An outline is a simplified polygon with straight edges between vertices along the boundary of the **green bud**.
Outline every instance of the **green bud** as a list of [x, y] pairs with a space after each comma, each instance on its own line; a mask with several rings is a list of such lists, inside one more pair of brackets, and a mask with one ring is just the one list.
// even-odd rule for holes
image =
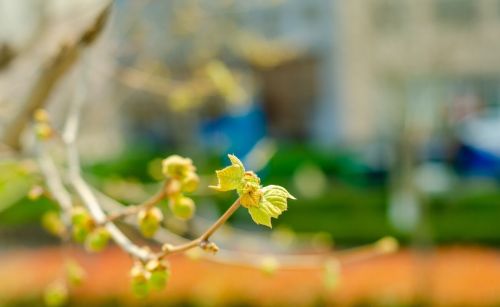
[[136, 263], [132, 268], [130, 272], [131, 280], [131, 288], [134, 295], [138, 298], [145, 298], [149, 293], [149, 285], [148, 281], [149, 279], [150, 273], [145, 270], [141, 263]]
[[156, 290], [163, 290], [166, 286], [170, 276], [170, 271], [169, 266], [167, 262], [163, 260], [155, 260], [157, 259], [149, 261], [146, 265], [146, 271], [150, 272], [149, 283], [151, 289]]
[[77, 225], [87, 226], [92, 223], [92, 219], [90, 215], [86, 209], [80, 206], [72, 208], [72, 214], [71, 218], [72, 224]]
[[72, 237], [75, 242], [80, 244], [84, 242], [88, 235], [90, 231], [88, 228], [82, 226], [77, 224], [73, 224], [72, 229]]
[[185, 192], [190, 193], [196, 191], [196, 190], [198, 187], [200, 180], [198, 175], [197, 175], [193, 172], [194, 173], [190, 173], [183, 179], [182, 184], [182, 190]]
[[89, 234], [94, 228], [94, 223], [92, 218], [86, 209], [82, 207], [75, 207], [72, 211], [72, 217], [71, 215], [72, 225], [72, 236], [75, 242], [79, 243], [83, 243], [86, 239]]
[[147, 238], [152, 238], [160, 227], [160, 224], [163, 219], [163, 215], [160, 209], [156, 207], [151, 208], [143, 210], [139, 212], [138, 216], [138, 220], [139, 228], [143, 236]]
[[69, 260], [66, 264], [66, 271], [67, 277], [71, 285], [76, 286], [80, 286], [86, 277], [86, 274], [84, 270], [77, 262], [73, 260]]
[[133, 294], [138, 298], [144, 298], [148, 296], [150, 290], [149, 289], [149, 285], [147, 281], [146, 281], [134, 279], [131, 282], [131, 286]]
[[178, 218], [183, 220], [187, 220], [191, 218], [194, 214], [195, 210], [195, 206], [194, 202], [191, 198], [183, 196], [182, 196], [174, 198], [169, 201], [169, 206], [174, 215]]
[[110, 236], [108, 232], [105, 228], [101, 227], [95, 229], [89, 234], [88, 235], [85, 240], [85, 247], [87, 251], [92, 252], [99, 252], [103, 250], [107, 245], [110, 238]]
[[61, 306], [67, 303], [68, 299], [68, 290], [64, 282], [60, 281], [55, 281], [47, 286], [44, 292], [44, 301], [47, 306], [52, 307], [56, 307]]
[[64, 234], [66, 230], [65, 226], [60, 217], [59, 213], [54, 211], [49, 211], [45, 213], [44, 213], [42, 217], [42, 221], [41, 221], [43, 228], [49, 232], [51, 234], [60, 237]]
[[190, 173], [192, 173], [196, 170], [191, 159], [182, 157], [177, 155], [172, 155], [162, 161], [162, 171], [165, 177], [173, 178], [178, 179], [182, 179], [186, 177]]
[[152, 272], [151, 275], [149, 282], [151, 289], [160, 291], [161, 290], [165, 289], [166, 286], [170, 276], [170, 272], [168, 269], [164, 269], [166, 270]]
[[211, 242], [202, 242], [202, 244], [200, 244], [200, 248], [207, 252], [215, 254], [219, 251], [219, 248], [215, 243]]

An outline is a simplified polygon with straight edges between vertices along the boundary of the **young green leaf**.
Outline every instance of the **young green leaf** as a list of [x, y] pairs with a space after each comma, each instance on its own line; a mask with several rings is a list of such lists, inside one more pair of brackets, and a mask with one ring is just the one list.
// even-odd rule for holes
[[271, 218], [277, 218], [281, 215], [283, 211], [287, 210], [287, 198], [295, 199], [286, 189], [280, 186], [271, 185], [265, 187], [261, 189], [262, 195], [259, 203], [257, 207], [249, 207], [249, 212], [252, 218], [257, 224], [261, 224], [267, 226], [271, 228], [272, 226], [271, 222]]
[[256, 224], [259, 224], [267, 226], [271, 228], [272, 228], [271, 220], [271, 216], [265, 211], [260, 207], [250, 207], [249, 210], [251, 217]]
[[244, 173], [243, 179], [243, 183], [237, 191], [240, 197], [241, 204], [246, 208], [258, 206], [262, 196], [262, 193], [260, 183], [260, 179], [254, 172], [248, 171]]
[[241, 186], [244, 173], [244, 169], [238, 165], [232, 165], [220, 170], [216, 170], [216, 175], [218, 179], [218, 186], [210, 186], [210, 188], [223, 192], [237, 189]]
[[241, 205], [247, 208], [254, 207], [258, 207], [262, 197], [262, 191], [261, 191], [259, 186], [255, 186], [247, 185], [246, 187], [239, 192]]
[[218, 185], [210, 187], [219, 191], [225, 191], [236, 190], [239, 196], [241, 205], [249, 210], [251, 216], [255, 223], [267, 226], [272, 228], [271, 218], [277, 218], [283, 211], [287, 210], [287, 199], [296, 199], [286, 189], [280, 186], [271, 185], [263, 188], [260, 184], [260, 179], [253, 171], [246, 171], [241, 161], [235, 155], [228, 155], [231, 162], [230, 166], [216, 172], [218, 180]]
[[218, 180], [218, 186], [210, 186], [210, 188], [223, 192], [226, 191], [235, 190], [241, 188], [243, 184], [243, 180], [245, 173], [245, 169], [242, 162], [234, 155], [229, 154], [228, 157], [231, 161], [231, 165], [221, 170], [217, 170], [216, 173]]
[[236, 165], [240, 166], [243, 170], [244, 172], [245, 170], [243, 163], [234, 155], [230, 154], [228, 154], [228, 157], [232, 164], [232, 165]]
[[263, 194], [263, 198], [267, 201], [271, 203], [271, 205], [277, 208], [281, 211], [287, 210], [287, 199], [295, 200], [296, 198], [292, 195], [284, 188], [280, 186], [274, 185], [269, 185], [262, 189]]

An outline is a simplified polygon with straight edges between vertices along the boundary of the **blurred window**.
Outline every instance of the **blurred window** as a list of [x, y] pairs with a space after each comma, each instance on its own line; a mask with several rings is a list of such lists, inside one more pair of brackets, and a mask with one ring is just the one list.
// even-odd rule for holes
[[407, 19], [408, 8], [407, 5], [408, 4], [406, 0], [373, 0], [371, 9], [372, 21], [374, 28], [383, 32], [391, 32], [401, 30], [405, 25], [405, 19]]
[[479, 11], [477, 6], [478, 0], [436, 0], [435, 5], [435, 12], [436, 20], [440, 23], [453, 26], [469, 26], [475, 23], [478, 19], [479, 15]]

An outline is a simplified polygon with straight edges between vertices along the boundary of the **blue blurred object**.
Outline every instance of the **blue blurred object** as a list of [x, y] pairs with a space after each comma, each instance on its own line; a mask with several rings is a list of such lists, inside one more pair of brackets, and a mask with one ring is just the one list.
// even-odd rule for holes
[[496, 109], [490, 109], [482, 115], [473, 117], [466, 120], [458, 127], [459, 137], [461, 144], [456, 157], [456, 166], [464, 175], [473, 176], [489, 177], [500, 178], [500, 112]]
[[219, 152], [222, 154], [231, 153], [244, 158], [252, 149], [256, 145], [258, 141], [265, 137], [267, 133], [266, 126], [266, 121], [264, 113], [261, 107], [254, 103], [234, 114], [226, 114], [218, 118], [201, 123], [200, 136], [202, 142], [206, 148]]
[[469, 176], [489, 177], [500, 178], [500, 158], [492, 153], [466, 144], [462, 144], [459, 149], [456, 158], [456, 162], [458, 170], [464, 175]]

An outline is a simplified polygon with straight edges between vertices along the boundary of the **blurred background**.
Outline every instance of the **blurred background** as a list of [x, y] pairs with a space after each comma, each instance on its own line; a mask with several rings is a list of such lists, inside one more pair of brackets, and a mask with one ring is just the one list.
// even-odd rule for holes
[[[41, 305], [40, 292], [57, 274], [65, 255], [73, 255], [88, 272], [88, 281], [70, 296], [70, 305], [126, 304], [245, 305], [499, 305], [500, 301], [500, 35], [500, 1], [494, 0], [255, 0], [115, 0], [100, 37], [89, 44], [81, 34], [92, 27], [108, 2], [100, 0], [75, 1], [53, 0], [0, 0], [0, 125], [4, 146], [0, 169], [0, 305]], [[202, 187], [196, 195], [198, 218], [186, 224], [166, 215], [165, 227], [188, 238], [201, 231], [207, 222], [216, 218], [231, 202], [234, 195], [215, 195], [205, 187], [215, 182], [213, 171], [227, 165], [226, 154], [235, 154], [260, 175], [264, 184], [281, 184], [298, 198], [275, 223], [272, 232], [253, 224], [244, 210], [237, 211], [221, 241], [229, 247], [261, 253], [312, 254], [339, 253], [340, 269], [326, 287], [322, 262], [305, 269], [278, 270], [275, 275], [266, 278], [257, 270], [203, 260], [196, 262], [179, 256], [172, 260], [174, 273], [169, 289], [146, 302], [129, 301], [127, 277], [130, 260], [113, 246], [101, 255], [87, 255], [76, 247], [62, 248], [60, 241], [41, 229], [42, 214], [56, 207], [49, 199], [29, 200], [28, 193], [37, 182], [34, 138], [28, 124], [19, 125], [20, 119], [34, 107], [46, 107], [55, 128], [62, 128], [70, 102], [81, 87], [85, 92], [78, 146], [84, 163], [84, 177], [101, 191], [127, 205], [145, 200], [161, 179], [161, 159], [172, 153], [192, 157], [202, 177]], [[402, 250], [382, 256], [371, 250], [373, 243], [385, 236], [397, 238]]]

